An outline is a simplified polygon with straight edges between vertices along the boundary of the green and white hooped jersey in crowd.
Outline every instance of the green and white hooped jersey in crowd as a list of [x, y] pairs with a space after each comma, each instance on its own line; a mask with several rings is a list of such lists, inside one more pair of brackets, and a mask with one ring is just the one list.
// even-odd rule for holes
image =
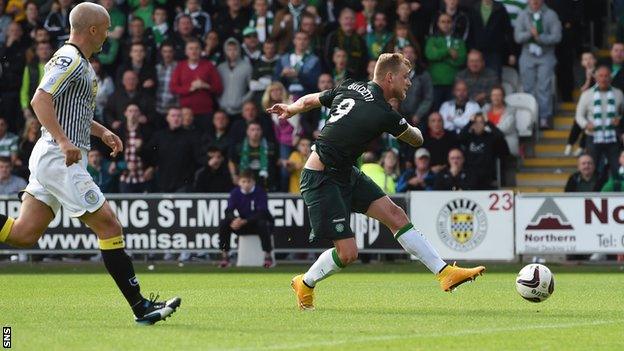
[[[98, 86], [95, 72], [87, 59], [75, 45], [67, 43], [59, 49], [55, 53], [45, 66], [45, 73], [38, 88], [52, 95], [56, 116], [61, 127], [71, 142], [78, 147], [89, 150], [90, 144], [91, 124], [94, 116], [95, 102]], [[42, 139], [53, 140], [52, 136], [42, 127]]]

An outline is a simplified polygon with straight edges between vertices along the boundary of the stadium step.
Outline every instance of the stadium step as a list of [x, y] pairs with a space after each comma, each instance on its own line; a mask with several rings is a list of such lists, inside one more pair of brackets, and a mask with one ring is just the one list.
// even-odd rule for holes
[[570, 112], [574, 113], [576, 109], [576, 103], [574, 102], [561, 102], [559, 108], [563, 111]]
[[576, 159], [572, 157], [541, 157], [539, 158], [530, 158], [524, 159], [523, 164], [524, 167], [543, 167], [547, 168], [552, 167], [562, 168], [563, 167], [576, 167]]
[[554, 126], [555, 130], [565, 130], [569, 131], [572, 127], [574, 123], [574, 117], [570, 116], [555, 116], [554, 121]]
[[563, 187], [567, 181], [569, 174], [565, 173], [531, 173], [524, 172], [516, 174], [516, 185], [519, 187], [527, 186], [538, 187]]
[[546, 130], [542, 132], [542, 138], [545, 139], [560, 139], [567, 140], [569, 134], [569, 130]]

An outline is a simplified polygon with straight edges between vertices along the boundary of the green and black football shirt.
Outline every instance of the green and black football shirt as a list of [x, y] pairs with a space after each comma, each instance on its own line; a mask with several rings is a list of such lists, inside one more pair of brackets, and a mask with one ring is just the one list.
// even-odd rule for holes
[[369, 143], [385, 132], [397, 137], [408, 129], [408, 123], [400, 114], [394, 111], [384, 97], [381, 87], [372, 81], [367, 82], [359, 82], [351, 80], [346, 80], [333, 89], [322, 92], [319, 99], [322, 105], [330, 108], [330, 115], [315, 144], [315, 149], [325, 166], [339, 170], [347, 170], [351, 168], [362, 153], [366, 150]]

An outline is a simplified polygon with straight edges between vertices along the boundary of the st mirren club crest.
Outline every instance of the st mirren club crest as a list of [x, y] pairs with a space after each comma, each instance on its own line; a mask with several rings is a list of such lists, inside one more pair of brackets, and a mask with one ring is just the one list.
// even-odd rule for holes
[[487, 218], [485, 213], [479, 205], [471, 200], [463, 198], [459, 198], [451, 201], [444, 205], [438, 215], [437, 222], [437, 229], [440, 239], [449, 247], [454, 250], [464, 252], [472, 250], [482, 242], [487, 232]]

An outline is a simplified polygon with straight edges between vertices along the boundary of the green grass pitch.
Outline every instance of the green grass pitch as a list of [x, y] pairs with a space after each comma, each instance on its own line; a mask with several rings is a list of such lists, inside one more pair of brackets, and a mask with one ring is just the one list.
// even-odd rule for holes
[[269, 271], [261, 269], [241, 269], [219, 270], [209, 265], [192, 264], [179, 269], [176, 265], [157, 265], [155, 271], [148, 271], [145, 265], [136, 265], [144, 293], [157, 292], [164, 297], [178, 295], [183, 298], [181, 309], [165, 322], [149, 327], [135, 325], [128, 307], [101, 265], [13, 265], [3, 262], [0, 266], [0, 325], [12, 327], [12, 344], [16, 350], [359, 350], [624, 350], [624, 273], [620, 267], [576, 267], [550, 266], [555, 275], [556, 285], [554, 295], [544, 303], [535, 304], [522, 300], [514, 290], [514, 279], [520, 265], [490, 265], [488, 272], [475, 283], [462, 286], [452, 294], [441, 292], [432, 276], [418, 264], [355, 265], [319, 284], [316, 290], [316, 312], [298, 312], [289, 283], [291, 277], [306, 268], [302, 266], [281, 266]]

